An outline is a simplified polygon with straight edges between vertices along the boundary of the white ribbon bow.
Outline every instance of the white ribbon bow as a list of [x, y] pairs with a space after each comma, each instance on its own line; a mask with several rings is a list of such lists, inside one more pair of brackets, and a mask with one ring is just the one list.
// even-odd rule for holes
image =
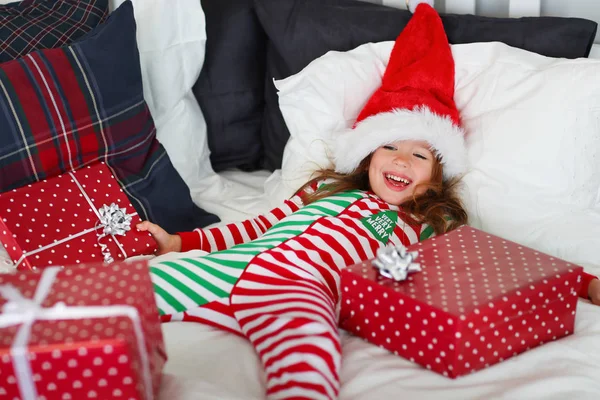
[[409, 273], [421, 271], [420, 264], [412, 262], [418, 257], [418, 251], [408, 252], [404, 246], [398, 245], [400, 246], [389, 246], [378, 249], [376, 257], [372, 262], [373, 266], [377, 268], [382, 276], [397, 281], [402, 281], [407, 279]]
[[34, 295], [32, 299], [27, 298], [15, 287], [9, 284], [0, 285], [0, 296], [7, 300], [3, 307], [0, 316], [0, 329], [15, 325], [22, 324], [15, 336], [11, 349], [11, 354], [18, 385], [23, 400], [36, 400], [38, 396], [28, 357], [27, 347], [30, 337], [33, 323], [38, 320], [58, 320], [92, 318], [103, 318], [123, 316], [129, 317], [132, 321], [141, 359], [142, 377], [144, 381], [145, 399], [153, 399], [152, 383], [148, 355], [138, 310], [134, 307], [125, 305], [103, 306], [67, 306], [62, 302], [55, 303], [52, 307], [44, 308], [42, 305], [49, 293], [58, 273], [61, 269], [59, 266], [43, 269]]

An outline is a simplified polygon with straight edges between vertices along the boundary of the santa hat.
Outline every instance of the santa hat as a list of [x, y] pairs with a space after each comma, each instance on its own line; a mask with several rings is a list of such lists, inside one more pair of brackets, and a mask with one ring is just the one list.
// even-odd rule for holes
[[464, 132], [460, 125], [460, 117], [454, 101], [454, 82], [455, 74], [454, 61], [441, 19], [437, 13], [427, 1], [411, 0], [410, 4], [416, 6], [413, 16], [395, 42], [380, 88], [374, 93], [360, 113], [353, 128], [339, 133], [334, 140], [333, 153], [335, 170], [340, 173], [350, 173], [355, 170], [363, 159], [381, 146], [400, 140], [426, 140], [441, 160], [445, 179], [458, 176], [466, 170], [466, 151], [464, 139]]

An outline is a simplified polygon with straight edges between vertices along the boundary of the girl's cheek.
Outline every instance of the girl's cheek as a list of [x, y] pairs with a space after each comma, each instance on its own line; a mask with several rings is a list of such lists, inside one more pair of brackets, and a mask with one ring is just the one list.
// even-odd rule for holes
[[426, 192], [426, 188], [421, 186], [414, 188], [414, 195], [419, 196], [425, 193]]

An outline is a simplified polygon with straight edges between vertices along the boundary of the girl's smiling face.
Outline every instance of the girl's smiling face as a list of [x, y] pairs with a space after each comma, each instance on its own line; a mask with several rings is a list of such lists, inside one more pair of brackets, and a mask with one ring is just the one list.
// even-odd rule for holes
[[416, 196], [423, 194], [427, 189], [426, 185], [431, 181], [435, 157], [428, 143], [424, 141], [408, 140], [403, 140], [379, 147], [372, 155], [368, 172], [370, 188], [375, 194], [387, 203], [398, 206]]

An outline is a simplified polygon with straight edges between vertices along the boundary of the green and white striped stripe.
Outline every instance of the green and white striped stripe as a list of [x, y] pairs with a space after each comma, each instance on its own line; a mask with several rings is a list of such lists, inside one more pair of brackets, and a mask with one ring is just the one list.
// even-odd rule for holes
[[233, 287], [248, 264], [257, 254], [272, 248], [291, 238], [300, 234], [317, 219], [321, 217], [336, 216], [357, 200], [362, 198], [366, 195], [360, 191], [348, 191], [315, 202], [286, 217], [277, 223], [262, 236], [250, 242], [237, 245], [229, 249], [213, 253], [197, 258], [185, 258], [175, 261], [161, 262], [149, 267], [154, 287], [157, 303], [161, 314], [174, 314], [228, 297]]

